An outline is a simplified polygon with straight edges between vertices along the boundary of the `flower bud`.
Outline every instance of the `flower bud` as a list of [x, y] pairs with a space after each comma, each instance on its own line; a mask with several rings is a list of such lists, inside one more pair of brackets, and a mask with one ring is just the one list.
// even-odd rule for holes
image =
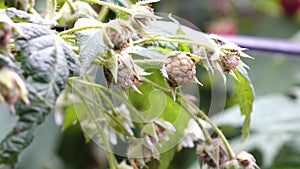
[[116, 19], [118, 20], [113, 20], [108, 23], [104, 28], [104, 31], [103, 38], [106, 45], [111, 48], [117, 50], [125, 48], [129, 43], [133, 35], [133, 28], [125, 23], [124, 21], [120, 20]]

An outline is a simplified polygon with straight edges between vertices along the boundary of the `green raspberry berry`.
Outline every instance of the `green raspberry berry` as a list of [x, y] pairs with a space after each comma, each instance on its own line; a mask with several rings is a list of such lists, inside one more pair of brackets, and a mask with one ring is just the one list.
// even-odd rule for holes
[[130, 87], [134, 87], [134, 85], [138, 82], [138, 78], [129, 67], [128, 67], [120, 60], [118, 60], [118, 64], [117, 75], [116, 82], [113, 78], [113, 76], [111, 72], [107, 67], [103, 67], [103, 70], [105, 78], [108, 84], [109, 87], [111, 84], [121, 88], [121, 89], [125, 91], [129, 89]]
[[134, 82], [137, 78], [133, 73], [133, 72], [129, 70], [129, 68], [123, 63], [121, 61], [118, 67], [118, 70], [117, 83], [114, 83], [118, 86], [125, 91], [126, 90], [128, 90], [133, 84], [134, 86]]
[[165, 71], [166, 75], [167, 83], [168, 81], [169, 85], [175, 87], [180, 86], [184, 86], [191, 83], [196, 82], [196, 76], [195, 78], [196, 73], [196, 69], [194, 61], [189, 57], [189, 53], [181, 52], [172, 52], [167, 58], [167, 60], [164, 65], [163, 71]]

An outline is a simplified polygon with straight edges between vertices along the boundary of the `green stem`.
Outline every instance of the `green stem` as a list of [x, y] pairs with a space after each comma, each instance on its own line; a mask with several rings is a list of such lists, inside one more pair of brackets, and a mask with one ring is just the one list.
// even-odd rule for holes
[[57, 35], [61, 36], [66, 35], [72, 33], [83, 30], [90, 29], [95, 29], [100, 28], [100, 29], [104, 27], [101, 25], [88, 25], [90, 26], [85, 26], [71, 29], [61, 32]]
[[197, 106], [190, 102], [190, 105], [196, 110], [198, 115], [204, 120], [208, 122], [216, 133], [221, 139], [227, 151], [230, 158], [230, 159], [234, 159], [235, 158], [235, 154], [226, 138], [222, 132], [209, 118], [204, 112], [200, 110]]
[[151, 86], [164, 92], [167, 94], [171, 95], [172, 93], [170, 89], [166, 88], [155, 83], [150, 80], [146, 79], [148, 78], [141, 77], [141, 79], [142, 81], [147, 83], [151, 85]]
[[[89, 116], [90, 116], [93, 121], [93, 122], [96, 126], [100, 134], [102, 139], [103, 139], [103, 143], [106, 149], [107, 149], [106, 153], [107, 153], [108, 160], [111, 168], [117, 168], [117, 160], [116, 160], [114, 155], [111, 152], [111, 150], [109, 142], [106, 136], [106, 135], [102, 129], [102, 128], [99, 123], [98, 123], [96, 119], [97, 119], [92, 111], [90, 107], [86, 101], [87, 97], [80, 91], [76, 88], [70, 83], [67, 84], [78, 94], [78, 95], [87, 107], [88, 111], [87, 111]], [[89, 97], [89, 102], [91, 102], [91, 100]], [[93, 99], [92, 101], [94, 102]]]
[[[230, 158], [230, 159], [234, 159], [235, 155], [234, 152], [231, 147], [226, 138], [222, 132], [208, 117], [208, 116], [192, 103], [193, 102], [188, 101], [189, 105], [193, 106], [191, 107], [196, 110], [198, 115], [204, 120], [208, 122], [212, 127], [216, 133], [221, 139], [227, 151]], [[180, 104], [184, 107], [191, 116], [196, 122], [198, 124], [204, 135], [207, 143], [211, 142], [211, 139], [209, 134], [196, 116], [188, 111], [188, 108], [182, 104], [180, 103], [178, 104]], [[142, 80], [147, 83], [156, 88], [166, 93], [169, 93], [170, 95], [171, 91], [170, 90], [159, 85], [145, 78], [142, 79]], [[178, 100], [177, 101], [178, 103]]]
[[145, 59], [141, 60], [134, 60], [134, 63], [142, 67], [149, 67], [153, 68], [154, 67], [161, 68], [161, 67], [164, 63], [165, 61], [161, 59]]
[[125, 104], [130, 111], [132, 113], [136, 115], [136, 117], [138, 117], [141, 122], [144, 122], [144, 118], [143, 117], [140, 113], [140, 112], [135, 109], [136, 108], [132, 106], [128, 100], [127, 100], [119, 94], [116, 93], [108, 89], [108, 88], [101, 85], [85, 81], [75, 78], [70, 78], [68, 79], [82, 84], [85, 85], [92, 87], [95, 87], [108, 93], [115, 97], [120, 101]]
[[201, 123], [198, 117], [190, 111], [188, 107], [183, 103], [178, 100], [180, 99], [177, 99], [176, 102], [183, 107], [188, 114], [193, 118], [200, 128], [204, 136], [205, 140], [205, 141], [207, 144], [211, 144], [212, 142], [212, 141], [211, 137], [209, 133], [206, 129]]
[[102, 21], [100, 22], [104, 21], [104, 20], [109, 12], [109, 8], [107, 6], [103, 6], [101, 9], [101, 10], [98, 15], [97, 20]]
[[[205, 140], [207, 143], [211, 143], [212, 140], [211, 139], [210, 135], [203, 125], [201, 123], [197, 117], [198, 116], [196, 116], [192, 113], [190, 111], [187, 106], [180, 102], [178, 98], [176, 101], [176, 102], [183, 107], [186, 111], [196, 122], [200, 128], [204, 135], [205, 139]], [[167, 93], [171, 94], [171, 90], [170, 90], [159, 85], [145, 78], [142, 79], [142, 80], [147, 83], [154, 87], [155, 88], [156, 88], [166, 93]]]
[[[107, 110], [103, 109], [103, 107], [101, 107], [101, 104], [99, 104], [95, 101], [89, 97], [84, 94], [76, 88], [71, 84], [68, 85], [71, 86], [74, 91], [82, 98], [87, 100], [103, 112], [117, 124], [122, 130], [125, 134], [125, 135], [130, 137], [131, 135], [118, 119], [114, 116], [110, 114]], [[114, 107], [112, 107], [112, 111], [114, 111]], [[100, 96], [103, 97], [103, 95]]]
[[135, 41], [134, 43], [133, 41], [133, 45], [138, 45], [149, 42], [156, 41], [161, 41], [175, 43], [183, 43], [193, 45], [201, 46], [209, 50], [213, 50], [215, 49], [211, 47], [197, 42], [196, 41], [180, 39], [168, 38], [161, 36], [154, 36], [152, 37], [143, 39]]
[[114, 9], [120, 11], [121, 11], [130, 15], [132, 14], [131, 10], [120, 6], [116, 5], [106, 2], [98, 0], [81, 0], [89, 3], [94, 3], [99, 5], [106, 6], [109, 8]]

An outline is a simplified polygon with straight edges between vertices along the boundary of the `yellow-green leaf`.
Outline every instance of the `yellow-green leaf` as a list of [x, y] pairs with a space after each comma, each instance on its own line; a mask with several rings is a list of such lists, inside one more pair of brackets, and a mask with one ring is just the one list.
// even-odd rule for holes
[[234, 82], [235, 96], [236, 99], [240, 107], [241, 114], [245, 116], [245, 117], [242, 129], [242, 135], [241, 139], [244, 140], [249, 136], [250, 125], [251, 115], [253, 105], [254, 97], [254, 90], [252, 86], [251, 82], [249, 78], [246, 70], [242, 67], [238, 67], [238, 68], [234, 70], [235, 76], [236, 74], [237, 79], [233, 78], [232, 78]]

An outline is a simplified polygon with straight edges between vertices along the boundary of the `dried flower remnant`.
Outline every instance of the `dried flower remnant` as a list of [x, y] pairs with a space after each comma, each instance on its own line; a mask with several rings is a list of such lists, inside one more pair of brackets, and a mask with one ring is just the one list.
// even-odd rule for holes
[[211, 34], [207, 36], [215, 46], [215, 53], [209, 57], [210, 60], [213, 68], [222, 74], [224, 79], [226, 79], [224, 73], [228, 73], [235, 77], [235, 75], [233, 71], [235, 69], [239, 66], [243, 66], [244, 67], [249, 68], [241, 59], [241, 57], [249, 58], [253, 59], [253, 58], [242, 51], [247, 50], [244, 48], [242, 48], [235, 44], [217, 35]]
[[152, 8], [150, 3], [157, 2], [160, 0], [152, 0], [150, 1], [140, 1], [135, 4], [132, 9], [133, 12], [131, 18], [131, 23], [133, 27], [139, 30], [141, 30], [147, 27], [151, 21], [158, 19], [160, 19], [160, 17], [155, 15], [154, 13], [154, 9]]
[[25, 84], [18, 74], [14, 72], [7, 68], [3, 67], [0, 71], [0, 100], [4, 101], [8, 104], [11, 105], [15, 104], [18, 100], [22, 100], [26, 103], [28, 104], [29, 102], [27, 95], [28, 92], [26, 88]]
[[259, 169], [259, 167], [256, 163], [256, 161], [252, 154], [251, 154], [247, 152], [243, 151], [239, 153], [236, 158], [241, 165], [245, 168], [254, 169]]
[[229, 157], [222, 142], [220, 138], [217, 138], [212, 140], [212, 143], [209, 144], [205, 143], [199, 143], [197, 146], [197, 152], [200, 162], [209, 166], [210, 167], [215, 167], [219, 168], [220, 166], [228, 161], [229, 161]]

